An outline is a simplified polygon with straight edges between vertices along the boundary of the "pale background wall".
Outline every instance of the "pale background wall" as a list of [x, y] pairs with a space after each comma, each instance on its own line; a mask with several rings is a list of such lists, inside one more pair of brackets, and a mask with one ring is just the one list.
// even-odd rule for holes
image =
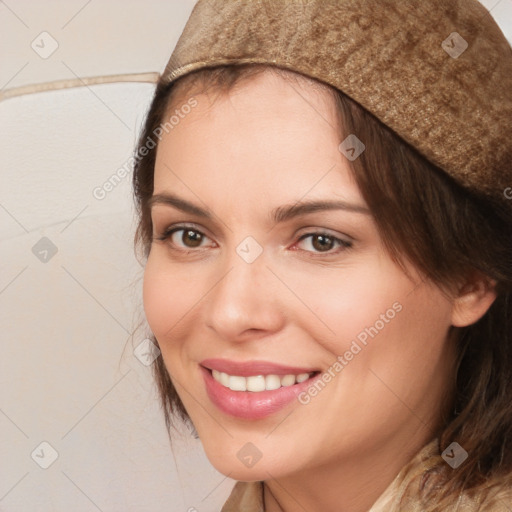
[[[55, 511], [179, 511], [216, 512], [234, 484], [209, 465], [198, 441], [186, 435], [174, 443], [174, 454], [170, 449], [149, 371], [134, 355], [133, 350], [145, 337], [139, 332], [131, 343], [129, 336], [140, 319], [142, 269], [132, 253], [133, 218], [129, 175], [101, 200], [94, 197], [93, 190], [110, 178], [129, 158], [153, 91], [153, 84], [129, 82], [78, 87], [11, 97], [0, 103], [0, 512]], [[162, 71], [195, 1], [6, 0], [0, 2], [0, 93], [39, 83], [105, 75]], [[512, 0], [487, 0], [483, 2], [512, 41]], [[30, 46], [46, 30], [60, 45], [52, 55], [44, 60]]]

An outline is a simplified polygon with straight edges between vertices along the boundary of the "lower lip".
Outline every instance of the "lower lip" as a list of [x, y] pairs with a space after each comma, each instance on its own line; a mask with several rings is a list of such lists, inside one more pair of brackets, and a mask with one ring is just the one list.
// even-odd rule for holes
[[295, 400], [299, 394], [307, 389], [321, 375], [317, 374], [303, 382], [288, 386], [284, 386], [275, 390], [257, 392], [241, 391], [234, 391], [224, 386], [215, 380], [209, 370], [201, 366], [200, 368], [203, 374], [207, 393], [210, 399], [220, 410], [229, 415], [240, 418], [251, 420], [261, 419], [279, 411]]

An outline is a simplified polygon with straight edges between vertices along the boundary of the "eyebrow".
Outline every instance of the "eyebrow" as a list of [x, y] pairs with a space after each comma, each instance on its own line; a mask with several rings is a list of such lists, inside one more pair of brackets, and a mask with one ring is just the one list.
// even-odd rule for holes
[[[341, 200], [315, 200], [317, 201], [297, 202], [293, 204], [280, 206], [272, 210], [269, 217], [272, 222], [279, 223], [287, 221], [293, 218], [321, 211], [340, 210], [369, 215], [371, 214], [370, 210], [365, 206], [354, 204]], [[209, 211], [177, 196], [167, 193], [152, 195], [147, 203], [150, 209], [155, 205], [162, 205], [171, 206], [184, 212], [200, 217], [212, 220], [213, 216]]]

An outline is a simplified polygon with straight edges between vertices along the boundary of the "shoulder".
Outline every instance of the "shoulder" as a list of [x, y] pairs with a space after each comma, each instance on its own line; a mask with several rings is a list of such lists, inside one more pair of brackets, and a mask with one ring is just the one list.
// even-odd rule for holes
[[512, 501], [512, 474], [507, 477], [494, 482], [482, 489], [472, 492], [462, 494], [460, 498], [460, 510], [465, 511], [465, 510], [479, 512], [510, 512]]
[[[370, 512], [400, 512], [404, 510], [411, 512], [510, 512], [512, 500], [512, 475], [510, 475], [486, 482], [484, 486], [462, 492], [448, 502], [444, 501], [440, 504], [435, 498], [435, 489], [443, 485], [444, 477], [440, 474], [428, 472], [439, 463], [440, 456], [438, 438], [429, 443], [405, 466], [371, 509]], [[423, 497], [425, 488], [433, 489], [433, 493], [427, 493], [427, 497]]]

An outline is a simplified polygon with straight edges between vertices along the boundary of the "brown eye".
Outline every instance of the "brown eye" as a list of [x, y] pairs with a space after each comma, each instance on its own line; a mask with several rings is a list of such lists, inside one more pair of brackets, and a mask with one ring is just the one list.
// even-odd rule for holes
[[312, 239], [312, 246], [317, 250], [321, 252], [330, 250], [333, 246], [334, 244], [333, 237], [331, 237], [323, 235], [315, 235]]
[[193, 230], [187, 229], [182, 229], [183, 233], [181, 237], [181, 241], [185, 246], [194, 248], [200, 246], [203, 239], [203, 234]]
[[191, 250], [205, 246], [204, 241], [210, 239], [200, 231], [189, 226], [170, 228], [164, 231], [161, 236], [154, 237], [155, 239], [168, 243], [171, 248], [180, 251], [191, 252], [185, 250], [189, 249]]
[[[320, 233], [310, 233], [302, 236], [298, 241], [301, 242], [308, 240], [307, 246], [304, 250], [307, 252], [318, 253], [325, 253], [334, 254], [352, 246], [352, 242], [350, 242], [328, 234], [319, 232]], [[330, 252], [330, 251], [338, 245], [339, 250]]]

